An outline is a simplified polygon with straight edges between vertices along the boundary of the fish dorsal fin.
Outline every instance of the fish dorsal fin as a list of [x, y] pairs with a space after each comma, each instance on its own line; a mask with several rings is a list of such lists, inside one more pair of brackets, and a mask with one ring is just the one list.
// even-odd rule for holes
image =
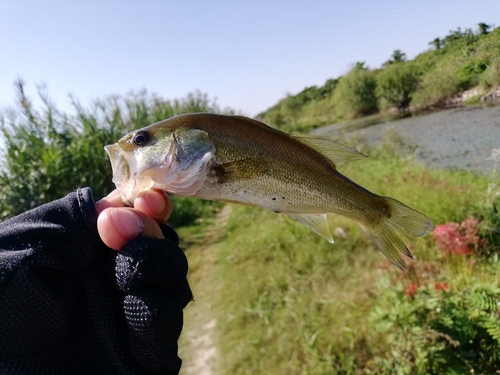
[[334, 243], [334, 241], [329, 230], [327, 218], [326, 214], [285, 214], [292, 219], [307, 227], [316, 233], [320, 235], [330, 242], [330, 243]]
[[268, 125], [264, 123], [259, 121], [252, 118], [247, 117], [238, 115], [232, 117], [236, 119], [237, 119], [249, 125], [255, 126], [269, 131], [275, 131], [277, 130]]
[[293, 135], [292, 137], [304, 144], [314, 149], [332, 161], [337, 166], [359, 159], [365, 158], [366, 156], [355, 149], [332, 140], [301, 135]]

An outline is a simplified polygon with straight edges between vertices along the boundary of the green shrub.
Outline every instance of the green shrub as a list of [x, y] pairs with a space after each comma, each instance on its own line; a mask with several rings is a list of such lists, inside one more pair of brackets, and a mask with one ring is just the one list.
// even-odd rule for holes
[[382, 108], [395, 107], [399, 110], [406, 110], [410, 104], [411, 96], [416, 89], [418, 84], [420, 75], [414, 65], [406, 63], [399, 63], [390, 65], [378, 73], [376, 80], [377, 85], [376, 89], [376, 93]]
[[285, 119], [287, 124], [295, 125], [299, 114], [303, 104], [299, 100], [299, 98], [288, 94], [285, 99], [280, 102], [280, 112]]
[[183, 197], [175, 195], [171, 195], [173, 206], [173, 211], [172, 215], [168, 221], [169, 225], [175, 228], [192, 225], [206, 218], [210, 218], [222, 205], [222, 203], [187, 197]]
[[363, 67], [363, 64], [358, 64], [345, 76], [341, 77], [337, 86], [334, 92], [334, 99], [338, 107], [338, 113], [347, 118], [355, 117], [372, 113], [377, 110], [377, 99], [375, 93], [376, 84], [375, 73]]
[[459, 69], [458, 73], [458, 77], [460, 81], [460, 88], [464, 90], [479, 84], [481, 75], [488, 67], [489, 61], [481, 59], [474, 59], [463, 66]]
[[[221, 112], [220, 108], [205, 94], [198, 92], [188, 94], [185, 98], [168, 101], [146, 91], [125, 96], [111, 96], [94, 102], [90, 109], [84, 109], [77, 101], [73, 99], [74, 114], [61, 113], [52, 105], [43, 91], [39, 93], [44, 104], [40, 110], [35, 109], [25, 92], [23, 82], [17, 82], [18, 94], [17, 106], [4, 111], [1, 118], [1, 128], [5, 143], [5, 148], [2, 154], [3, 161], [0, 171], [0, 219], [4, 219], [63, 196], [79, 187], [91, 186], [95, 200], [99, 199], [113, 190], [111, 166], [102, 147], [108, 144], [114, 143], [125, 134], [133, 129], [142, 127], [178, 114], [192, 112]], [[190, 224], [197, 217], [208, 212], [211, 203], [198, 200], [186, 200], [173, 196], [175, 209], [170, 221], [176, 225]], [[226, 109], [226, 113], [234, 112]]]
[[[419, 239], [412, 250], [417, 258], [405, 273], [396, 270], [372, 245], [357, 224], [338, 215], [330, 215], [331, 228], [344, 236], [336, 235], [333, 246], [307, 229], [281, 215], [251, 207], [234, 206], [215, 265], [216, 286], [222, 285], [212, 306], [217, 315], [217, 341], [220, 347], [220, 374], [453, 374], [468, 373], [469, 365], [478, 373], [493, 374], [498, 368], [498, 307], [500, 284], [498, 277], [498, 247], [484, 251], [477, 236], [481, 235], [485, 221], [475, 224], [476, 231], [466, 231], [471, 247], [478, 246], [477, 250], [459, 257], [439, 252], [432, 234]], [[396, 198], [426, 214], [437, 224], [462, 220], [482, 212], [483, 198], [489, 179], [466, 171], [428, 170], [411, 162], [412, 146], [392, 130], [383, 145], [362, 149], [370, 158], [340, 167], [342, 173], [371, 191]], [[405, 289], [413, 284], [417, 287], [412, 297]]]
[[422, 285], [411, 284], [406, 287], [388, 288], [379, 296], [378, 304], [374, 307], [370, 317], [374, 329], [385, 336], [391, 348], [385, 355], [374, 358], [375, 364], [383, 369], [383, 373], [391, 373], [396, 370], [398, 374], [436, 374], [449, 373], [458, 374], [473, 373], [492, 374], [500, 370], [500, 356], [498, 350], [500, 346], [500, 331], [498, 302], [500, 298], [500, 287], [477, 280], [466, 287], [451, 285], [445, 282]]
[[291, 117], [281, 109], [282, 100], [272, 107], [258, 115], [263, 121], [288, 131], [307, 130], [320, 126], [375, 113], [379, 105], [383, 109], [390, 107], [405, 109], [410, 102], [411, 109], [422, 110], [442, 106], [448, 99], [462, 91], [478, 85], [489, 87], [500, 85], [500, 28], [489, 30], [489, 25], [483, 23], [475, 33], [471, 28], [450, 30], [449, 34], [442, 38], [436, 38], [429, 44], [434, 48], [423, 52], [410, 61], [406, 61], [406, 55], [400, 50], [395, 50], [390, 60], [383, 64], [382, 68], [375, 71], [369, 71], [361, 64], [356, 65], [347, 75], [334, 79], [328, 79], [323, 87], [310, 86], [306, 88], [294, 96], [301, 108]]
[[491, 61], [487, 68], [484, 72], [480, 77], [480, 82], [483, 86], [488, 87], [494, 87], [500, 85], [500, 56]]
[[412, 105], [418, 108], [425, 108], [441, 104], [448, 98], [461, 91], [461, 81], [458, 75], [459, 68], [449, 65], [443, 66], [434, 69], [422, 76], [421, 82], [412, 97]]
[[337, 84], [339, 80], [335, 79], [328, 79], [324, 86], [319, 87], [315, 86], [308, 87], [296, 95], [295, 97], [301, 106], [311, 103], [317, 102], [322, 100], [326, 98], [331, 95]]
[[307, 87], [296, 95], [289, 94], [275, 105], [264, 112], [260, 113], [256, 116], [259, 120], [288, 132], [304, 132], [320, 125], [331, 123], [336, 117], [335, 113], [331, 109], [331, 96], [338, 82], [338, 79], [328, 79], [323, 86], [318, 87], [316, 86]]
[[127, 131], [125, 122], [121, 116], [119, 108], [105, 107], [98, 109], [100, 117], [106, 119], [100, 123], [97, 116], [84, 111], [80, 108], [77, 116], [71, 117], [57, 111], [43, 95], [44, 107], [39, 111], [35, 110], [32, 104], [25, 94], [23, 85], [19, 83], [18, 106], [2, 118], [2, 127], [5, 143], [5, 148], [0, 176], [0, 202], [2, 202], [2, 219], [18, 214], [41, 204], [61, 197], [81, 186], [92, 186], [95, 198], [102, 197], [112, 190], [111, 176], [109, 162], [103, 152], [103, 147], [107, 144], [115, 142]]

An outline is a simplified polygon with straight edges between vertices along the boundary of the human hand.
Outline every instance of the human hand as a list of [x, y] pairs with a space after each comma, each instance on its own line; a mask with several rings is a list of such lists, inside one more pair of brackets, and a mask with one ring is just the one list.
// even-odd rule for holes
[[33, 373], [44, 375], [60, 373], [153, 374], [178, 374], [181, 363], [177, 353], [177, 341], [183, 325], [182, 310], [193, 297], [187, 281], [187, 259], [178, 245], [178, 236], [172, 228], [162, 225], [170, 215], [173, 206], [164, 191], [148, 191], [134, 201], [135, 208], [125, 207], [116, 191], [94, 204], [90, 188], [83, 188], [60, 199], [33, 209], [0, 224], [0, 250], [4, 261], [0, 263], [0, 373]]
[[142, 193], [135, 199], [133, 208], [125, 206], [120, 197], [119, 193], [116, 189], [106, 197], [100, 200], [95, 204], [98, 215], [97, 228], [102, 241], [109, 247], [115, 250], [120, 250], [130, 241], [134, 239], [140, 233], [153, 238], [165, 238], [158, 224], [164, 224], [172, 213], [172, 202], [166, 193], [160, 190], [153, 189]]
[[104, 244], [113, 249], [120, 250], [116, 258], [115, 276], [118, 287], [124, 294], [124, 313], [130, 335], [129, 342], [133, 356], [143, 368], [173, 370], [164, 374], [177, 373], [180, 363], [177, 353], [177, 342], [182, 326], [182, 309], [193, 297], [186, 279], [187, 262], [181, 250], [172, 242], [167, 251], [158, 251], [160, 244], [154, 245], [156, 239], [164, 239], [164, 234], [159, 224], [165, 223], [172, 211], [172, 204], [166, 193], [160, 190], [150, 190], [142, 193], [135, 199], [133, 208], [124, 206], [117, 189], [109, 195], [96, 203], [96, 210], [98, 214], [97, 225], [98, 232]]

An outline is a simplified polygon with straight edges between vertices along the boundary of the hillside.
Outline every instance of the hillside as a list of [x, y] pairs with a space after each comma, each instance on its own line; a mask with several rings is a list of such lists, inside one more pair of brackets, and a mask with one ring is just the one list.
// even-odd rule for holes
[[[418, 55], [412, 60], [407, 60], [405, 53], [400, 50], [395, 50], [390, 58], [381, 68], [371, 69], [362, 62], [356, 62], [346, 75], [336, 78], [329, 78], [322, 87], [312, 86], [307, 88], [295, 95], [288, 95], [272, 107], [261, 113], [257, 117], [270, 124], [288, 131], [305, 131], [319, 126], [353, 119], [375, 114], [392, 117], [417, 113], [443, 107], [466, 103], [476, 103], [500, 84], [500, 28], [493, 29], [490, 33], [491, 26], [479, 22], [477, 31], [458, 28], [442, 38], [437, 38], [429, 43], [430, 49]], [[467, 97], [461, 97], [462, 92], [472, 89]], [[494, 99], [491, 94], [488, 99]]]

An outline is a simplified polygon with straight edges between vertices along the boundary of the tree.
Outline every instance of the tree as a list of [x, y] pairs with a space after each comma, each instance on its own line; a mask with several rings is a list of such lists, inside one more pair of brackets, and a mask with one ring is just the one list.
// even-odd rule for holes
[[348, 74], [340, 78], [334, 93], [334, 100], [337, 105], [338, 110], [340, 114], [346, 117], [355, 117], [361, 115], [366, 115], [377, 111], [377, 99], [375, 93], [376, 82], [375, 81], [375, 73], [364, 67], [364, 63], [357, 63]]
[[323, 98], [325, 98], [333, 93], [334, 90], [338, 83], [338, 79], [329, 79], [325, 82], [324, 86], [320, 87], [320, 91]]
[[428, 43], [428, 44], [432, 46], [437, 50], [441, 49], [443, 46], [443, 41], [438, 37], [432, 41]]
[[464, 31], [463, 33], [460, 27], [459, 27], [455, 30], [450, 30], [448, 35], [444, 37], [443, 41], [443, 45], [446, 44], [448, 44], [452, 42], [463, 38], [464, 36]]
[[297, 118], [302, 106], [297, 97], [293, 96], [289, 93], [288, 93], [285, 99], [281, 100], [281, 113], [292, 125], [296, 125]]
[[352, 70], [365, 70], [369, 69], [365, 66], [365, 62], [356, 62], [353, 67]]
[[387, 66], [398, 63], [406, 61], [406, 54], [400, 50], [398, 49], [396, 50], [394, 50], [391, 56], [391, 59], [390, 59], [383, 64], [383, 66]]
[[480, 35], [484, 35], [488, 34], [490, 29], [491, 29], [491, 25], [485, 24], [487, 23], [480, 22], [479, 24], [478, 22], [479, 33]]
[[377, 82], [376, 93], [382, 107], [395, 107], [400, 111], [406, 111], [410, 103], [412, 93], [416, 90], [419, 80], [419, 76], [418, 72], [414, 66], [408, 63], [404, 64], [394, 64], [384, 69], [377, 75], [376, 82]]
[[401, 50], [398, 49], [393, 51], [392, 58], [393, 63], [403, 62], [406, 61], [406, 54], [401, 51]]

